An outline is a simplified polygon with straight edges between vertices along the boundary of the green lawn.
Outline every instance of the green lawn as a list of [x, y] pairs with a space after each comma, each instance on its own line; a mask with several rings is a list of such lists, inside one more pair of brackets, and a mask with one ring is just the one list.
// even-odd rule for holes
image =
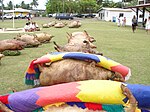
[[[87, 19], [83, 20], [80, 20], [82, 24], [82, 27], [73, 29], [70, 29], [66, 27], [59, 29], [53, 28], [42, 29], [41, 33], [42, 32], [46, 32], [51, 34], [55, 36], [51, 41], [55, 41], [61, 45], [63, 45], [67, 43], [66, 32], [70, 32], [69, 33], [77, 31], [81, 31], [85, 30], [92, 36], [96, 39], [97, 50], [101, 52], [103, 52], [104, 56], [108, 57], [122, 64], [131, 68], [132, 74], [131, 78], [126, 82], [130, 83], [145, 84], [149, 85], [150, 83], [150, 71], [149, 67], [150, 63], [150, 34], [146, 34], [145, 30], [141, 29], [136, 29], [136, 33], [132, 33], [131, 27], [117, 27], [116, 23], [98, 21], [93, 19]], [[25, 72], [31, 60], [32, 60], [46, 54], [46, 53], [50, 52], [55, 51], [53, 47], [53, 43], [48, 43], [50, 44], [44, 44], [40, 46], [37, 48], [27, 48], [21, 51], [23, 53], [19, 56], [7, 56], [2, 59], [2, 63], [0, 67], [0, 94], [4, 94], [8, 92], [13, 88], [14, 88], [19, 91], [29, 88], [32, 88], [24, 84], [24, 80]], [[36, 21], [39, 25], [41, 28], [41, 24], [48, 23], [48, 22], [54, 20], [50, 18], [33, 18], [33, 21]], [[3, 22], [0, 21], [0, 28], [7, 27], [12, 27], [12, 20], [7, 20]], [[18, 34], [14, 34], [10, 33], [12, 34], [0, 34], [0, 40], [11, 38], [13, 38]], [[25, 24], [26, 20], [15, 20], [15, 27], [23, 27]]]

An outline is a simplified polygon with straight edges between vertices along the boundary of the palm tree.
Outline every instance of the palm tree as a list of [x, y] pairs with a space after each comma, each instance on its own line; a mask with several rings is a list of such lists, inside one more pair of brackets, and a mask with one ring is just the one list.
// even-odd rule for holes
[[3, 0], [0, 0], [2, 12], [2, 23], [4, 20], [3, 16], [4, 14], [4, 7]]
[[37, 7], [39, 4], [38, 5], [38, 0], [34, 0], [31, 2], [31, 6], [34, 6], [36, 9]]

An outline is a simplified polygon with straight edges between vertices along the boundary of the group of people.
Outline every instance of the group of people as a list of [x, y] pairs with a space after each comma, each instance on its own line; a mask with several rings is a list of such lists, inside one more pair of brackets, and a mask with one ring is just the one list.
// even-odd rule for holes
[[[147, 33], [150, 32], [150, 15], [147, 20], [146, 18], [143, 24]], [[135, 32], [136, 28], [137, 25], [138, 27], [138, 22], [136, 16], [134, 15], [132, 19], [132, 28], [133, 34]]]
[[[132, 28], [133, 34], [135, 32], [137, 25], [138, 27], [138, 22], [136, 16], [134, 15], [132, 19]], [[147, 33], [150, 32], [150, 18], [149, 16], [147, 20], [146, 18], [143, 24]], [[119, 17], [118, 20], [118, 25], [117, 23], [118, 27], [122, 26], [126, 26], [126, 17]]]
[[126, 26], [126, 17], [119, 17], [118, 20], [118, 27], [122, 26]]
[[40, 31], [40, 29], [37, 23], [35, 22], [27, 22], [25, 26], [24, 27], [25, 32], [31, 32], [36, 31]]

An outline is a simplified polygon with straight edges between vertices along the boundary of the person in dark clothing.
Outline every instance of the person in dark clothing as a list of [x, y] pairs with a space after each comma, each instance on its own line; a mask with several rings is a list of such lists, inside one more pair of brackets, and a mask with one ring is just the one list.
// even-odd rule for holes
[[133, 34], [135, 32], [137, 24], [137, 19], [135, 15], [134, 15], [132, 19], [132, 28]]

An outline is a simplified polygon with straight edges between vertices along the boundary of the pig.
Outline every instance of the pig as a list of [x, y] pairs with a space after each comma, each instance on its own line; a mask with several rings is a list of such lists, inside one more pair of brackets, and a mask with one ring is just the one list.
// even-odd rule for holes
[[81, 25], [82, 24], [78, 21], [74, 21], [69, 24], [68, 25], [69, 28], [79, 28]]
[[35, 36], [26, 34], [22, 35], [16, 35], [18, 36], [14, 38], [14, 39], [22, 41], [26, 43], [26, 46], [24, 47], [38, 47], [41, 43], [37, 40]]
[[77, 43], [73, 44], [75, 43], [69, 43], [63, 46], [58, 45], [55, 41], [53, 42], [55, 46], [54, 45], [55, 50], [57, 50], [59, 52], [81, 52], [95, 54], [102, 55], [104, 54], [97, 51], [94, 49], [92, 49], [90, 43], [88, 41], [84, 40], [82, 45]]
[[53, 22], [49, 22], [48, 25], [50, 27], [54, 26], [56, 23], [56, 21], [51, 21]]
[[84, 30], [84, 32], [76, 32], [70, 33], [72, 34], [66, 33], [68, 34], [67, 39], [68, 37], [68, 43], [73, 40], [77, 40], [80, 41], [80, 39], [90, 40], [88, 41], [92, 43], [96, 41], [94, 38], [95, 37], [90, 36], [87, 32], [87, 31]]
[[71, 34], [67, 33], [68, 35], [68, 43], [66, 45], [62, 46], [59, 45], [54, 42], [55, 47], [54, 45], [55, 50], [57, 50], [59, 52], [80, 52], [89, 53], [103, 55], [103, 53], [101, 53], [95, 50], [96, 46], [91, 42], [94, 42], [95, 39], [92, 37], [88, 35], [86, 31], [82, 32], [75, 32]]
[[66, 25], [64, 23], [60, 22], [58, 23], [57, 23], [53, 26], [56, 28], [62, 28]]
[[50, 41], [54, 36], [44, 32], [44, 33], [35, 34], [35, 38], [41, 43], [46, 43], [50, 42]]
[[68, 82], [79, 81], [92, 79], [99, 80], [115, 80], [123, 82], [125, 81], [121, 74], [112, 72], [112, 71], [106, 69], [101, 67], [98, 67], [94, 61], [92, 62], [88, 62], [79, 60], [69, 59], [66, 59], [52, 63], [49, 66], [48, 63], [47, 63], [42, 66], [43, 65], [38, 65], [40, 72], [40, 78], [39, 76], [40, 85], [44, 86], [48, 86], [56, 84], [64, 83]]
[[20, 50], [24, 49], [24, 48], [26, 45], [26, 43], [18, 40], [12, 39], [7, 39], [5, 40], [1, 40], [0, 43], [0, 52], [2, 52], [6, 50]]
[[0, 111], [5, 112], [14, 112], [11, 110], [4, 104], [0, 101]]
[[49, 25], [47, 24], [42, 24], [42, 28], [49, 28]]

